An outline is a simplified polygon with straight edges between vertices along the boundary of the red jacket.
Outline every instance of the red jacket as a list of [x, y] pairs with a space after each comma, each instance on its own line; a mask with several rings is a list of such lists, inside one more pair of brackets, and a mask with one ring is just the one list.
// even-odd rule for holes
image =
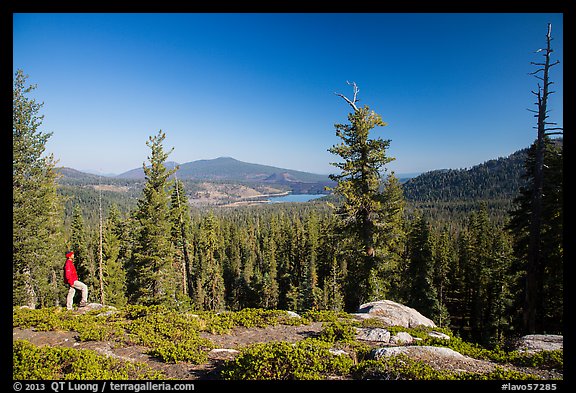
[[65, 266], [65, 276], [66, 280], [70, 286], [73, 286], [74, 282], [78, 280], [78, 277], [77, 272], [72, 260], [68, 258], [66, 261]]

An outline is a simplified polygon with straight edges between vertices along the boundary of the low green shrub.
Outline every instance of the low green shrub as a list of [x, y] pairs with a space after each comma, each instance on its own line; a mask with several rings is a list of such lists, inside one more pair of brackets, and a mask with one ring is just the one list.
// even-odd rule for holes
[[377, 360], [364, 360], [352, 368], [351, 373], [354, 379], [367, 380], [444, 380], [456, 379], [454, 375], [446, 371], [439, 371], [428, 365], [422, 362], [416, 361], [404, 355], [400, 354], [395, 356], [388, 357]]
[[302, 318], [316, 322], [337, 322], [342, 319], [352, 319], [351, 315], [342, 311], [322, 310], [307, 310], [302, 314]]
[[355, 340], [356, 336], [356, 332], [353, 326], [347, 323], [337, 322], [331, 322], [324, 325], [322, 329], [319, 334], [319, 339], [330, 343], [339, 342], [351, 342]]
[[361, 362], [351, 369], [351, 375], [354, 379], [367, 380], [365, 379], [392, 380], [536, 380], [541, 379], [537, 376], [513, 370], [507, 370], [497, 366], [493, 371], [486, 373], [464, 372], [457, 372], [446, 370], [438, 370], [422, 362], [410, 358], [402, 354], [381, 359], [377, 360], [366, 360]]
[[298, 380], [321, 379], [329, 375], [347, 375], [354, 362], [348, 355], [335, 355], [328, 351], [331, 347], [330, 343], [314, 339], [306, 339], [297, 343], [279, 342], [260, 343], [244, 348], [234, 360], [227, 361], [221, 371], [222, 378], [229, 380]]
[[57, 380], [61, 379], [72, 380], [104, 380], [163, 379], [167, 378], [162, 374], [142, 363], [125, 362], [109, 357], [100, 355], [91, 350], [80, 350], [71, 348], [49, 347], [38, 347], [25, 340], [14, 340], [13, 345], [13, 380]]

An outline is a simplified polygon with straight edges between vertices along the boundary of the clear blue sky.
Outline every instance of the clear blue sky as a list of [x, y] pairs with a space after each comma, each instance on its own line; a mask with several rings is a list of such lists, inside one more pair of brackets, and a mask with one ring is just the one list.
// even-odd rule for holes
[[165, 149], [175, 148], [169, 159], [178, 163], [228, 156], [244, 161], [318, 173], [334, 173], [337, 169], [328, 164], [338, 159], [326, 150], [340, 141], [335, 135], [334, 123], [346, 123], [350, 108], [335, 92], [351, 96], [352, 91], [345, 81], [355, 81], [360, 89], [360, 105], [368, 105], [389, 124], [375, 129], [371, 136], [392, 140], [388, 154], [396, 158], [387, 168], [399, 174], [445, 168], [467, 168], [493, 158], [503, 157], [529, 145], [535, 138], [535, 120], [527, 109], [533, 109], [538, 80], [528, 74], [536, 69], [530, 62], [544, 60], [535, 50], [544, 47], [547, 23], [552, 23], [554, 58], [562, 62], [550, 72], [555, 92], [549, 101], [550, 120], [563, 125], [563, 14], [530, 13], [415, 13], [217, 14], [75, 14], [26, 13], [13, 15], [13, 70], [22, 69], [29, 77], [28, 82], [39, 85], [33, 96], [44, 102], [42, 131], [54, 133], [46, 146], [62, 166], [117, 174], [141, 166], [151, 152], [145, 142], [160, 129], [166, 133]]

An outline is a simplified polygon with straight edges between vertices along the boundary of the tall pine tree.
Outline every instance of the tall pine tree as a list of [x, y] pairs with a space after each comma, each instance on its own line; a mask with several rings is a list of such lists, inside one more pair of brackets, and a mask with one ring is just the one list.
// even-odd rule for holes
[[435, 321], [439, 315], [440, 311], [437, 293], [433, 283], [434, 273], [433, 248], [431, 230], [428, 221], [421, 215], [417, 215], [412, 224], [407, 245], [408, 253], [408, 265], [405, 280], [407, 284], [407, 292], [406, 297], [407, 305], [416, 309], [424, 315]]
[[[79, 280], [85, 283], [88, 287], [89, 298], [97, 299], [97, 294], [98, 286], [95, 269], [93, 254], [90, 249], [83, 215], [79, 204], [74, 204], [71, 228], [71, 233], [69, 242], [70, 246], [69, 249], [74, 252], [74, 263], [78, 274]], [[77, 296], [80, 296], [78, 292]]]
[[341, 161], [333, 163], [342, 173], [330, 175], [331, 179], [337, 182], [333, 192], [343, 200], [336, 213], [340, 220], [339, 231], [349, 243], [346, 254], [348, 275], [345, 301], [347, 310], [356, 310], [361, 303], [373, 300], [374, 293], [379, 292], [376, 286], [379, 280], [374, 278], [375, 272], [380, 264], [382, 256], [379, 248], [377, 232], [386, 219], [385, 200], [382, 190], [382, 170], [394, 159], [385, 155], [391, 141], [378, 138], [370, 139], [370, 133], [373, 128], [386, 125], [379, 116], [367, 106], [360, 108], [356, 106], [359, 89], [356, 84], [352, 83], [354, 97], [350, 99], [338, 93], [354, 110], [348, 115], [349, 124], [335, 124], [336, 135], [343, 140], [340, 144], [332, 146], [328, 151], [340, 157]]
[[199, 241], [197, 248], [199, 253], [198, 264], [198, 268], [195, 275], [195, 298], [197, 307], [204, 310], [221, 311], [225, 310], [225, 293], [221, 255], [222, 253], [219, 240], [218, 225], [212, 211], [202, 222]]
[[54, 306], [65, 300], [65, 290], [62, 280], [62, 267], [64, 263], [64, 243], [62, 223], [63, 204], [57, 193], [57, 175], [54, 169], [56, 162], [52, 154], [45, 155], [46, 143], [53, 133], [47, 133], [40, 130], [43, 119], [40, 110], [43, 104], [36, 101], [31, 95], [36, 85], [26, 85], [28, 76], [21, 70], [16, 71], [13, 82], [13, 164], [12, 168], [13, 188], [12, 196], [13, 228], [13, 252], [12, 256], [13, 276], [13, 305], [26, 305], [33, 308], [40, 306]]
[[175, 186], [171, 195], [170, 216], [172, 228], [171, 229], [171, 239], [175, 253], [174, 256], [175, 268], [178, 273], [180, 278], [180, 282], [177, 293], [179, 298], [189, 298], [189, 289], [192, 285], [191, 272], [191, 260], [193, 253], [190, 232], [191, 222], [187, 196], [182, 182], [175, 179]]
[[135, 215], [138, 225], [132, 258], [133, 268], [129, 270], [134, 276], [129, 278], [135, 282], [135, 292], [130, 294], [131, 302], [145, 305], [158, 304], [175, 305], [175, 293], [178, 280], [174, 267], [174, 249], [171, 243], [171, 226], [169, 210], [169, 204], [170, 198], [168, 192], [170, 186], [169, 177], [177, 169], [167, 170], [164, 164], [168, 156], [173, 151], [164, 152], [163, 144], [166, 134], [160, 130], [156, 136], [150, 136], [146, 144], [151, 150], [151, 154], [148, 158], [150, 162], [149, 166], [143, 165], [146, 181], [142, 196], [138, 201]]
[[117, 307], [121, 307], [127, 304], [126, 289], [126, 273], [121, 256], [122, 245], [121, 234], [121, 218], [117, 205], [113, 204], [110, 208], [103, 233], [103, 272], [105, 300], [106, 304]]

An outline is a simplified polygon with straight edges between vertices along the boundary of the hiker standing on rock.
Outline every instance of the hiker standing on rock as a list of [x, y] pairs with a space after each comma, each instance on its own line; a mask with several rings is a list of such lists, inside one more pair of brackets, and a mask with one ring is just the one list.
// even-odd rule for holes
[[82, 282], [78, 280], [77, 272], [73, 262], [74, 257], [74, 253], [70, 251], [66, 253], [66, 262], [64, 267], [65, 273], [65, 277], [66, 281], [70, 286], [67, 297], [66, 305], [68, 310], [73, 310], [73, 300], [77, 289], [81, 291], [82, 295], [81, 302], [79, 303], [79, 307], [84, 307], [87, 305], [88, 289], [87, 285]]

